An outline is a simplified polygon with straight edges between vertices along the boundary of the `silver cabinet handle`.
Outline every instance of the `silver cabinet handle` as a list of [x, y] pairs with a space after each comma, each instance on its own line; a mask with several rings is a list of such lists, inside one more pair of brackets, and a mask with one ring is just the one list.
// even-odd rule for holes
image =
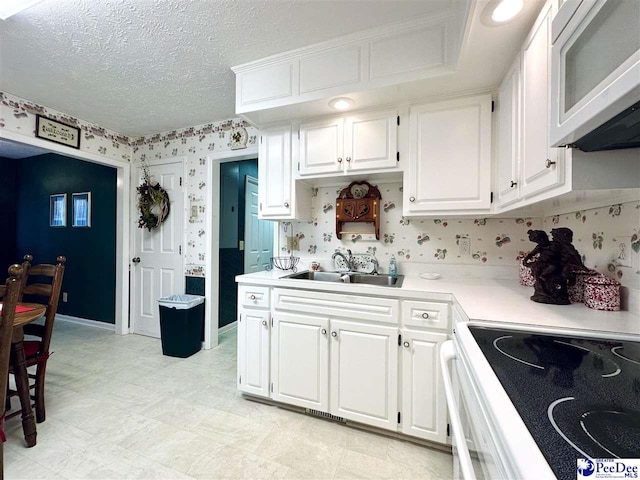
[[326, 335], [327, 334], [327, 330], [323, 328], [322, 330], [321, 328], [321, 333], [322, 335]]
[[549, 159], [548, 158], [545, 162], [545, 166], [547, 169], [552, 167], [551, 166], [556, 164], [556, 161], [552, 161]]
[[140, 257], [134, 257], [132, 260], [133, 263], [136, 264], [140, 263]]
[[403, 343], [404, 347], [408, 348], [410, 345], [411, 344], [407, 341], [406, 341]]
[[285, 208], [289, 208], [289, 203], [287, 202], [285, 202], [284, 205]]
[[411, 196], [409, 199], [409, 201], [413, 203], [414, 201], [415, 203], [415, 197]]
[[267, 326], [267, 321], [265, 320], [263, 320], [262, 323], [263, 326]]
[[349, 162], [351, 161], [351, 157], [346, 157], [346, 161]]
[[252, 295], [254, 294], [250, 295], [250, 300], [255, 301], [256, 299], [256, 295]]
[[337, 158], [338, 163], [342, 163], [342, 158], [340, 157]]
[[331, 336], [335, 338], [336, 336], [337, 338], [337, 332], [333, 331], [332, 333], [331, 331]]
[[423, 319], [429, 319], [430, 316], [429, 313], [425, 313], [427, 312], [423, 313], [421, 314], [423, 315], [421, 315]]

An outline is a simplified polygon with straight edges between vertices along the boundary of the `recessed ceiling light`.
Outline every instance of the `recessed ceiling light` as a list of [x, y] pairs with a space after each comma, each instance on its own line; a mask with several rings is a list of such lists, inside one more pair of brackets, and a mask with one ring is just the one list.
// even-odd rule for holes
[[502, 0], [494, 9], [491, 15], [491, 19], [496, 22], [501, 23], [508, 21], [515, 17], [522, 9], [524, 5], [524, 0]]
[[0, 19], [5, 20], [10, 17], [44, 0], [3, 0], [0, 4]]
[[338, 97], [333, 99], [329, 102], [329, 106], [333, 109], [343, 111], [349, 109], [354, 104], [354, 100], [350, 98], [346, 97]]

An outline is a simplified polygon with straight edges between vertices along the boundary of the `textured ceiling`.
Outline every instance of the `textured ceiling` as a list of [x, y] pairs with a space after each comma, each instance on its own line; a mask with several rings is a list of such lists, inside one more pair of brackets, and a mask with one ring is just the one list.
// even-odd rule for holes
[[35, 6], [0, 23], [0, 91], [8, 92], [130, 136], [153, 133], [225, 119], [234, 115], [235, 84], [231, 66], [383, 24], [439, 12], [456, 0], [380, 1], [262, 0], [45, 0]]

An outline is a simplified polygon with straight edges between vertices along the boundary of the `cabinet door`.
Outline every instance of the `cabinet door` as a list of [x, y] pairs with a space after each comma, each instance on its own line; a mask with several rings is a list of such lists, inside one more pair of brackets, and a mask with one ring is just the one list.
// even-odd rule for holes
[[331, 356], [330, 361], [331, 413], [338, 416], [382, 428], [393, 430], [397, 430], [398, 370], [398, 328], [331, 320]]
[[447, 338], [447, 334], [403, 330], [402, 335], [402, 433], [441, 443], [447, 443], [446, 426], [447, 422], [446, 401], [443, 388], [439, 360], [439, 352], [442, 344]]
[[505, 206], [519, 199], [518, 183], [519, 179], [519, 115], [520, 93], [520, 77], [521, 59], [519, 55], [505, 77], [498, 93], [497, 106], [497, 123], [498, 127], [497, 136], [497, 192], [496, 205]]
[[344, 152], [347, 171], [386, 169], [397, 167], [397, 112], [393, 110], [367, 113], [347, 117], [345, 124]]
[[292, 218], [293, 212], [293, 202], [291, 174], [292, 170], [291, 159], [291, 129], [290, 124], [282, 127], [265, 129], [260, 137], [259, 156], [259, 218]]
[[412, 107], [410, 111], [410, 131], [409, 135], [410, 149], [408, 171], [405, 176], [404, 193], [404, 210], [406, 215], [448, 211], [460, 211], [490, 209], [491, 159], [491, 95], [482, 95], [473, 97]]
[[238, 338], [238, 389], [251, 394], [265, 397], [269, 397], [269, 361], [270, 343], [269, 310], [250, 309], [239, 307]]
[[273, 317], [272, 364], [273, 399], [282, 402], [321, 411], [328, 412], [329, 406], [328, 352], [329, 348], [328, 334], [329, 322], [328, 318], [302, 314], [290, 314], [276, 313]]
[[521, 153], [520, 192], [522, 197], [527, 197], [562, 184], [564, 180], [564, 173], [563, 157], [556, 148], [550, 148], [550, 105], [549, 101], [550, 79], [551, 24], [555, 10], [553, 1], [549, 1], [545, 6], [525, 42], [522, 54], [522, 105]]
[[343, 171], [343, 146], [344, 122], [342, 117], [310, 123], [300, 124], [299, 159], [299, 172], [301, 176], [307, 175], [333, 173]]

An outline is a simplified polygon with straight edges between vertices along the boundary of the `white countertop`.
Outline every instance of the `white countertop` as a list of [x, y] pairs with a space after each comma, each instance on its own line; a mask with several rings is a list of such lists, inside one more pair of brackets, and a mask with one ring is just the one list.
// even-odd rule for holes
[[599, 311], [587, 308], [584, 304], [561, 305], [550, 305], [533, 302], [529, 298], [533, 293], [533, 288], [520, 286], [517, 278], [507, 280], [503, 279], [480, 278], [445, 275], [436, 280], [425, 280], [416, 275], [406, 275], [401, 288], [289, 279], [281, 278], [292, 273], [276, 270], [236, 276], [237, 283], [362, 295], [381, 296], [391, 298], [406, 298], [427, 300], [456, 301], [470, 319], [574, 329], [632, 334], [640, 335], [640, 315], [624, 311], [614, 312]]

